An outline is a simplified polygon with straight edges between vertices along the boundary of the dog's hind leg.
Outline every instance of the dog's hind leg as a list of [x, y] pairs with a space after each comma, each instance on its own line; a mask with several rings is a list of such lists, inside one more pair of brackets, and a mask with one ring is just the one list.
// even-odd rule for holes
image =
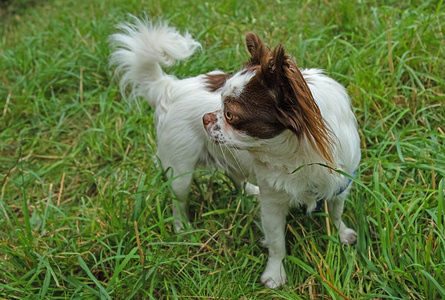
[[240, 189], [244, 188], [245, 193], [248, 195], [252, 195], [259, 196], [260, 192], [259, 188], [258, 186], [247, 181], [246, 176], [243, 175], [242, 172], [228, 171], [226, 171], [226, 175], [235, 183], [237, 187], [242, 188]]
[[169, 152], [164, 151], [165, 147], [161, 142], [158, 149], [158, 156], [169, 180], [171, 180], [171, 188], [173, 192], [172, 209], [172, 214], [174, 218], [174, 224], [176, 232], [183, 230], [185, 226], [190, 225], [188, 211], [188, 200], [194, 172], [196, 164], [196, 157], [190, 156], [186, 159], [172, 154], [174, 151]]
[[344, 223], [341, 218], [343, 211], [345, 198], [348, 193], [344, 193], [333, 198], [327, 201], [328, 209], [329, 214], [333, 223], [339, 231], [340, 239], [343, 244], [355, 244], [357, 239], [357, 233], [352, 229], [347, 227]]
[[175, 196], [173, 200], [172, 207], [172, 212], [174, 219], [175, 229], [177, 233], [178, 232], [184, 229], [184, 224], [190, 225], [188, 213], [188, 198], [192, 181], [193, 175], [192, 173], [184, 173], [174, 172], [175, 175], [180, 174], [171, 182], [171, 187]]

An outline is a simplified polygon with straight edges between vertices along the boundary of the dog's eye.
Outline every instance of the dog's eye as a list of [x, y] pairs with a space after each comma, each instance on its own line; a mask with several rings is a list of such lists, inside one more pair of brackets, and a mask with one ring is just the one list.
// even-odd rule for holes
[[228, 122], [229, 120], [229, 122], [232, 121], [234, 119], [234, 115], [228, 111], [226, 111], [225, 114], [225, 116]]

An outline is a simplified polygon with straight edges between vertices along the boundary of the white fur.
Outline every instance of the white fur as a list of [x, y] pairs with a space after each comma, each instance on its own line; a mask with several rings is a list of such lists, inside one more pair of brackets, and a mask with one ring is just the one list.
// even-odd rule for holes
[[[348, 193], [350, 185], [339, 196], [337, 192], [348, 185], [348, 179], [317, 164], [324, 161], [306, 140], [298, 140], [289, 130], [271, 139], [256, 139], [232, 129], [225, 121], [222, 110], [222, 97], [239, 96], [254, 73], [239, 72], [229, 79], [223, 88], [213, 93], [206, 89], [204, 75], [181, 80], [163, 72], [160, 65], [172, 65], [176, 60], [187, 59], [200, 45], [187, 34], [181, 36], [177, 30], [164, 24], [156, 24], [135, 19], [133, 23], [125, 23], [120, 26], [124, 33], [112, 35], [110, 40], [115, 49], [111, 56], [111, 63], [117, 66], [117, 71], [121, 76], [121, 90], [125, 94], [127, 86], [131, 88], [130, 97], [143, 96], [155, 109], [158, 144], [158, 155], [165, 170], [169, 169], [168, 175], [173, 176], [172, 187], [176, 197], [173, 207], [176, 229], [181, 229], [188, 221], [186, 206], [193, 171], [200, 166], [222, 168], [233, 178], [241, 184], [248, 179], [256, 178], [258, 182], [262, 224], [269, 253], [269, 262], [260, 280], [268, 287], [275, 288], [285, 283], [286, 275], [282, 262], [285, 256], [284, 232], [286, 215], [290, 206], [305, 204], [310, 212], [314, 209], [318, 199], [326, 199], [332, 221], [339, 230], [341, 243], [355, 243], [356, 233], [341, 221], [344, 200]], [[356, 169], [360, 159], [359, 139], [355, 117], [352, 112], [349, 98], [343, 86], [316, 69], [309, 69], [302, 72], [327, 124], [334, 136], [333, 154], [336, 168], [352, 175]], [[203, 127], [203, 115], [213, 111], [217, 121]], [[258, 187], [248, 183], [245, 190], [253, 194], [258, 194]]]
[[[155, 24], [149, 21], [144, 21], [134, 18], [133, 23], [123, 23], [118, 27], [124, 32], [110, 36], [110, 44], [115, 49], [111, 55], [110, 64], [116, 66], [116, 71], [120, 76], [120, 85], [122, 94], [126, 92], [127, 87], [131, 88], [129, 97], [134, 98], [140, 96], [146, 99], [155, 109], [155, 115], [158, 145], [157, 155], [168, 176], [175, 177], [171, 185], [176, 197], [173, 204], [173, 214], [175, 218], [175, 226], [177, 230], [184, 227], [183, 220], [188, 224], [187, 201], [192, 179], [192, 172], [196, 169], [202, 167], [220, 168], [226, 170], [227, 174], [241, 185], [245, 182], [249, 176], [253, 178], [252, 159], [248, 152], [229, 148], [218, 145], [210, 141], [203, 126], [202, 118], [205, 113], [221, 109], [221, 96], [217, 93], [212, 93], [206, 90], [203, 75], [192, 78], [180, 80], [163, 72], [160, 65], [172, 65], [176, 60], [185, 59], [189, 56], [199, 47], [199, 43], [193, 40], [188, 34], [180, 35], [176, 29], [169, 27], [165, 23]], [[258, 194], [258, 188], [248, 183], [245, 191]]]
[[239, 72], [235, 74], [235, 75], [228, 79], [221, 92], [221, 95], [223, 98], [228, 96], [235, 97], [239, 96], [242, 92], [245, 86], [251, 79], [255, 74], [255, 72], [248, 72], [244, 74], [240, 72]]

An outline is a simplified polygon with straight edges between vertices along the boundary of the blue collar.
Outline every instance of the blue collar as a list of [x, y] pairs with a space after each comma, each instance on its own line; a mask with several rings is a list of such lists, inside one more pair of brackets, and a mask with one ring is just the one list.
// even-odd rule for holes
[[[337, 196], [341, 194], [348, 188], [352, 181], [352, 179], [348, 177], [346, 178], [348, 179], [347, 183], [336, 192], [335, 196]], [[314, 212], [317, 212], [322, 211], [323, 206], [326, 199], [322, 198], [323, 199], [318, 200]], [[357, 169], [353, 172], [353, 173], [351, 177], [355, 177]]]
[[[337, 196], [341, 194], [347, 189], [350, 184], [351, 184], [352, 180], [351, 178], [347, 177], [348, 181], [347, 181], [346, 185], [339, 189], [335, 195]], [[355, 177], [357, 169], [355, 169], [351, 177]]]

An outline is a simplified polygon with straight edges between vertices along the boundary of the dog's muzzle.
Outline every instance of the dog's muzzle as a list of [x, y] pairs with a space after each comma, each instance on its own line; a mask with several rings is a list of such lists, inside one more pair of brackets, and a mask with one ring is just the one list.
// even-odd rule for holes
[[203, 115], [202, 119], [204, 127], [210, 140], [211, 140], [216, 143], [223, 143], [223, 139], [221, 130], [221, 126], [218, 124], [218, 120], [217, 116], [215, 112], [210, 112], [212, 113], [207, 113]]
[[206, 130], [209, 131], [209, 130], [212, 126], [217, 121], [216, 114], [214, 113], [205, 113], [202, 118], [203, 124]]

